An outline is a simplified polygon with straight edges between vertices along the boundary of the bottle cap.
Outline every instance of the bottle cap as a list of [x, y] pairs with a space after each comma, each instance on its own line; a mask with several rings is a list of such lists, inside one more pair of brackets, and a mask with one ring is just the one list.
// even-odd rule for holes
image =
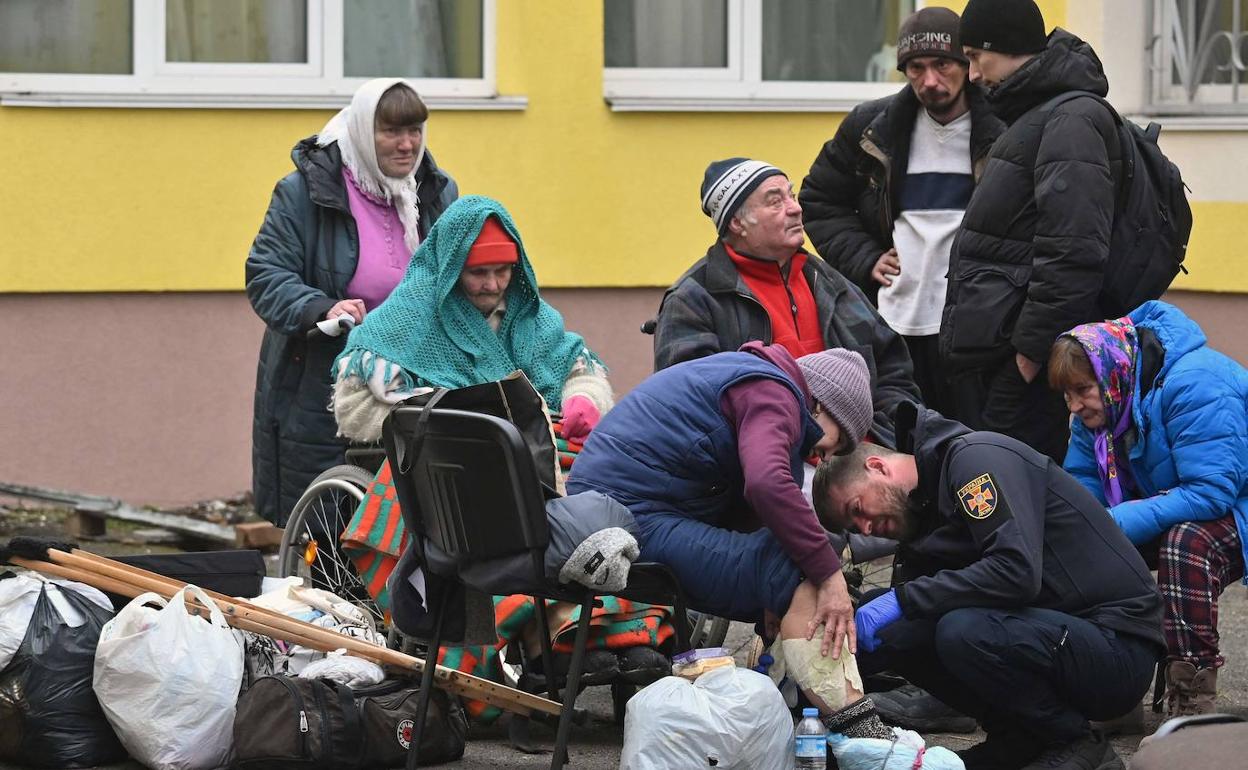
[[802, 709], [802, 715], [804, 718], [811, 717], [818, 717], [819, 712], [817, 708], [807, 707]]

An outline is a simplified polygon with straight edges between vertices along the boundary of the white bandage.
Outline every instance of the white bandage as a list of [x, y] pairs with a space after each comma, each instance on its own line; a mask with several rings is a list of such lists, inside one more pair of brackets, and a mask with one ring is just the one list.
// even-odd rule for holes
[[844, 643], [839, 659], [819, 654], [823, 633], [822, 626], [812, 639], [784, 639], [780, 645], [787, 673], [799, 687], [819, 697], [835, 712], [846, 705], [847, 691], [851, 688], [859, 694], [863, 688], [855, 657], [849, 652], [848, 639]]

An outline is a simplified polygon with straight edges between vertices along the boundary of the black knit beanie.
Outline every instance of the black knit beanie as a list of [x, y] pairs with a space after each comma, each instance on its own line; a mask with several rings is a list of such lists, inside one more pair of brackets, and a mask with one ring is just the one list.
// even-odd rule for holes
[[969, 0], [961, 16], [960, 37], [962, 45], [998, 53], [1021, 55], [1037, 53], [1045, 49], [1047, 42], [1044, 19], [1034, 0]]
[[964, 64], [968, 63], [959, 40], [959, 16], [950, 9], [939, 7], [926, 7], [915, 12], [904, 20], [899, 30], [897, 49], [897, 69], [904, 72], [908, 61], [913, 58], [924, 56], [935, 56], [949, 58]]

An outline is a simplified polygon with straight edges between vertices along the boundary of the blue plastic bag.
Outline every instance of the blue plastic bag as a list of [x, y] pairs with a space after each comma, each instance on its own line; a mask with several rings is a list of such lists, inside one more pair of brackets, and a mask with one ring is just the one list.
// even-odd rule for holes
[[925, 743], [919, 735], [911, 731], [894, 729], [897, 738], [892, 741], [868, 738], [849, 738], [838, 733], [831, 733], [828, 738], [829, 747], [835, 757], [840, 770], [965, 770], [965, 765], [955, 753], [943, 747], [925, 747]]

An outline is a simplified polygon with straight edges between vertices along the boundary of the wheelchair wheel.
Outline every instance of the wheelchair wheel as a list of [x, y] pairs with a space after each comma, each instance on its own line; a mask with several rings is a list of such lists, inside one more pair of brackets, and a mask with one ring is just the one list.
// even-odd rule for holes
[[722, 646], [728, 632], [730, 623], [728, 619], [691, 610], [687, 612], [690, 631], [690, 641], [692, 649]]
[[340, 550], [338, 538], [350, 520], [373, 479], [373, 475], [354, 465], [338, 465], [320, 474], [309, 486], [297, 502], [286, 524], [279, 552], [278, 572], [280, 577], [295, 576], [302, 577], [314, 587], [330, 591], [366, 611], [378, 631], [385, 633], [384, 614], [369, 595], [353, 564]]

